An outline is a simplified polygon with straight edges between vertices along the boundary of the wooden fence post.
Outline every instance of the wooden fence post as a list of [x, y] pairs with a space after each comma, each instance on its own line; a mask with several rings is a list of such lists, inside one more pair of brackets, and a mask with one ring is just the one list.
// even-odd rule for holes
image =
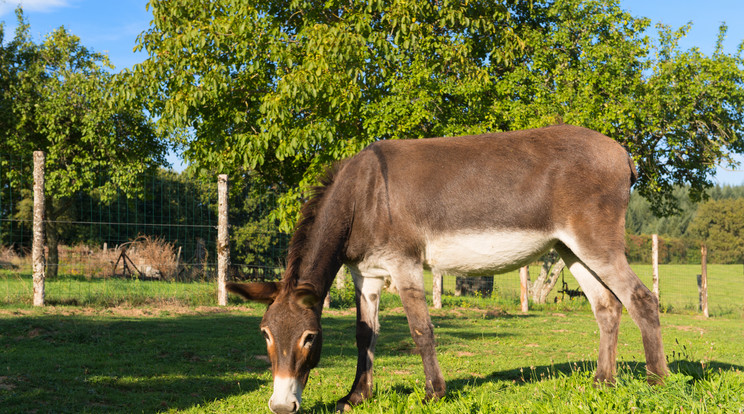
[[528, 312], [529, 309], [528, 304], [528, 295], [529, 275], [528, 266], [520, 267], [520, 284], [521, 290], [520, 294], [521, 310], [523, 312]]
[[653, 288], [653, 292], [657, 299], [657, 302], [660, 302], [659, 285], [659, 243], [657, 234], [652, 234], [652, 274]]
[[45, 258], [44, 254], [45, 242], [45, 164], [45, 154], [41, 151], [34, 151], [33, 156], [34, 164], [33, 207], [33, 233], [32, 256], [33, 278], [33, 306], [44, 306], [45, 302]]
[[701, 247], [701, 281], [699, 289], [700, 301], [700, 306], [704, 316], [707, 318], [709, 317], [708, 307], [707, 288], [707, 247], [704, 243]]
[[218, 224], [217, 247], [217, 270], [218, 306], [227, 306], [227, 294], [226, 285], [229, 262], [228, 212], [228, 177], [225, 173], [218, 176]]
[[432, 290], [432, 295], [433, 307], [436, 309], [442, 309], [442, 302], [443, 280], [443, 275], [441, 272], [432, 270], [433, 279]]

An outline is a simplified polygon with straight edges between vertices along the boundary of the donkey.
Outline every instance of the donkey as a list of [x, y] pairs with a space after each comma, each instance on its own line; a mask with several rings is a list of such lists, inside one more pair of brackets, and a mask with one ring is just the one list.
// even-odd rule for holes
[[538, 129], [471, 136], [375, 142], [328, 173], [312, 198], [302, 207], [302, 217], [291, 240], [285, 274], [280, 282], [228, 284], [229, 291], [269, 305], [259, 327], [266, 340], [274, 381], [269, 407], [275, 413], [297, 413], [310, 371], [320, 360], [322, 341], [321, 317], [322, 303], [341, 264], [349, 267], [356, 290], [356, 339], [358, 354], [356, 375], [350, 392], [338, 401], [337, 410], [344, 411], [370, 397], [373, 389], [373, 357], [379, 329], [378, 315], [380, 292], [388, 276], [398, 288], [411, 333], [424, 363], [426, 399], [436, 399], [445, 395], [445, 382], [435, 352], [435, 337], [425, 298], [423, 269], [462, 275], [492, 274], [520, 268], [553, 247], [559, 252], [590, 302], [600, 330], [596, 383], [614, 383], [619, 323], [623, 304], [641, 331], [649, 383], [661, 382], [668, 372], [661, 338], [658, 301], [630, 268], [625, 257], [624, 227], [630, 187], [638, 176], [629, 154], [612, 139], [589, 129], [562, 124]]

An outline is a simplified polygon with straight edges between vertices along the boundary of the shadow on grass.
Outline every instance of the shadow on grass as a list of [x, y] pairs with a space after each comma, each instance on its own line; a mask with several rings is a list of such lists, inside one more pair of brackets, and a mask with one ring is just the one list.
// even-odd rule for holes
[[[447, 394], [461, 391], [475, 383], [494, 382], [507, 382], [513, 385], [520, 385], [534, 383], [554, 378], [561, 375], [570, 376], [576, 373], [586, 373], [593, 376], [596, 369], [596, 361], [573, 361], [556, 364], [523, 367], [493, 372], [484, 378], [476, 377], [455, 379], [447, 381]], [[678, 360], [668, 363], [671, 373], [680, 373], [690, 377], [690, 383], [708, 379], [711, 373], [726, 371], [744, 371], [744, 366], [714, 361], [703, 363], [685, 360]], [[646, 379], [646, 363], [638, 362], [620, 361], [618, 365], [621, 372], [625, 374], [629, 374], [638, 379]]]
[[100, 316], [62, 315], [0, 318], [0, 403], [3, 412], [152, 412], [170, 409], [182, 409], [255, 390], [267, 382], [265, 375], [269, 364], [254, 357], [265, 354], [265, 344], [257, 333], [260, 317], [222, 313], [205, 315], [135, 318]]

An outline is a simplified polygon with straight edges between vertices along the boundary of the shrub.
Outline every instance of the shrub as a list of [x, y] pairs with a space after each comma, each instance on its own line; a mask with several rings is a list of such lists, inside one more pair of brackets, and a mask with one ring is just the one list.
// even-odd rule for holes
[[173, 244], [160, 237], [139, 236], [132, 244], [127, 251], [128, 255], [136, 265], [139, 271], [146, 277], [168, 280], [174, 280], [178, 273], [179, 259], [177, 255], [177, 250]]

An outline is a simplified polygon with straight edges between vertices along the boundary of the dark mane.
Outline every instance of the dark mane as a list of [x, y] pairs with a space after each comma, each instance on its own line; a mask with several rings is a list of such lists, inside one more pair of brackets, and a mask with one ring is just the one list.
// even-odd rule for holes
[[315, 221], [317, 209], [324, 199], [326, 195], [326, 190], [332, 185], [337, 174], [344, 162], [338, 162], [325, 170], [320, 179], [320, 184], [314, 187], [310, 191], [310, 198], [303, 205], [301, 209], [301, 218], [296, 226], [290, 242], [287, 260], [287, 266], [283, 277], [284, 285], [290, 287], [295, 287], [299, 278], [299, 272], [303, 255], [309, 235]]

